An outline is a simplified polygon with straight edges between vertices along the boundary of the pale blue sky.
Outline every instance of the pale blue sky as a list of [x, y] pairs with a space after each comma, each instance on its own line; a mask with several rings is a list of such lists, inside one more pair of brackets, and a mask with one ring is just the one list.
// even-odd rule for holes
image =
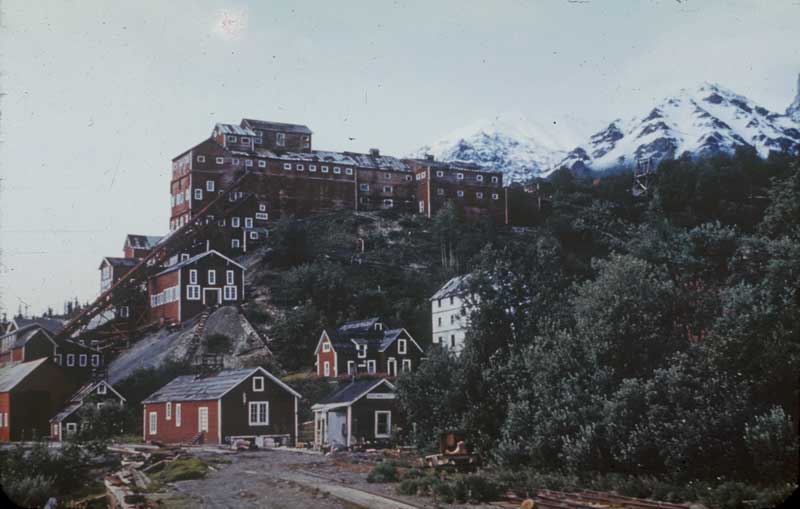
[[[2, 105], [0, 228], [0, 304], [13, 313], [22, 298], [36, 313], [69, 297], [94, 298], [99, 287], [97, 268], [102, 255], [120, 256], [125, 233], [164, 234], [168, 225], [169, 159], [208, 136], [215, 121], [234, 122], [245, 116], [308, 124], [315, 133], [315, 147], [336, 150], [364, 150], [375, 147], [400, 156], [478, 118], [517, 110], [538, 123], [564, 125], [576, 135], [586, 135], [617, 117], [637, 114], [678, 89], [713, 80], [780, 112], [792, 99], [800, 66], [800, 1], [595, 0], [579, 3], [567, 0], [397, 1], [316, 1], [290, 2], [3, 0], [0, 42]], [[232, 20], [227, 31], [219, 27], [220, 19]]]

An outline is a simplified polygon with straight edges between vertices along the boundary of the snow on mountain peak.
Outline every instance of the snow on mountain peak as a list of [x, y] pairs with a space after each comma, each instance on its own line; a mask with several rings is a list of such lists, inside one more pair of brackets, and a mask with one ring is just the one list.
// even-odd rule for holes
[[794, 100], [790, 106], [786, 109], [786, 114], [796, 122], [800, 124], [800, 73], [798, 76], [797, 88], [797, 92]]

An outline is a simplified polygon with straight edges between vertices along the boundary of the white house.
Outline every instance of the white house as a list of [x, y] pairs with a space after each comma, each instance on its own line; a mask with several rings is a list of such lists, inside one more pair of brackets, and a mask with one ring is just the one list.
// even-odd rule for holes
[[460, 352], [464, 346], [465, 335], [469, 325], [468, 320], [470, 310], [466, 300], [469, 285], [470, 275], [457, 276], [451, 279], [444, 285], [430, 298], [432, 314], [432, 343], [441, 345], [456, 352]]

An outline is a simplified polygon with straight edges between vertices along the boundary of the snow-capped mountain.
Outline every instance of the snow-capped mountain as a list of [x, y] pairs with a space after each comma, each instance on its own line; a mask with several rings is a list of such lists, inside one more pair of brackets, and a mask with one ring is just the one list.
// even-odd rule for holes
[[800, 125], [800, 74], [798, 77], [797, 90], [797, 94], [793, 102], [787, 109], [786, 114], [796, 122]]
[[560, 165], [575, 169], [585, 167], [598, 171], [614, 167], [634, 165], [638, 159], [652, 159], [656, 162], [664, 159], [678, 157], [686, 153], [699, 157], [722, 153], [732, 153], [739, 147], [753, 147], [761, 157], [767, 157], [771, 151], [790, 152], [800, 149], [800, 125], [788, 115], [771, 112], [748, 99], [716, 84], [706, 83], [693, 90], [682, 89], [679, 94], [664, 100], [645, 115], [625, 121], [618, 119], [570, 152]]
[[420, 147], [411, 157], [422, 157], [426, 154], [432, 154], [437, 160], [471, 162], [489, 168], [502, 171], [505, 175], [505, 182], [526, 180], [533, 176], [545, 176], [566, 156], [569, 145], [569, 134], [545, 129], [531, 122], [521, 115], [516, 113], [502, 115], [490, 120], [481, 120], [456, 131], [427, 146]]

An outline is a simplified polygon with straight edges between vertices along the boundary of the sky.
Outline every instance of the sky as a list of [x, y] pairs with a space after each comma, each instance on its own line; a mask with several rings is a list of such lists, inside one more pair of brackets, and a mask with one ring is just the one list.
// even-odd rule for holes
[[577, 142], [616, 118], [640, 114], [683, 87], [694, 87], [704, 81], [717, 82], [780, 113], [794, 97], [800, 65], [800, 0], [612, 0], [270, 1], [189, 1], [1, 0], [0, 11], [0, 309], [12, 314], [26, 304], [30, 313], [62, 309], [65, 299], [92, 300], [99, 292], [98, 266], [103, 256], [121, 256], [125, 234], [164, 234], [168, 229], [170, 159], [209, 136], [215, 122], [237, 123], [243, 117], [308, 124], [314, 132], [314, 147], [322, 149], [363, 151], [376, 146], [384, 153], [403, 156], [477, 119], [516, 112]]

